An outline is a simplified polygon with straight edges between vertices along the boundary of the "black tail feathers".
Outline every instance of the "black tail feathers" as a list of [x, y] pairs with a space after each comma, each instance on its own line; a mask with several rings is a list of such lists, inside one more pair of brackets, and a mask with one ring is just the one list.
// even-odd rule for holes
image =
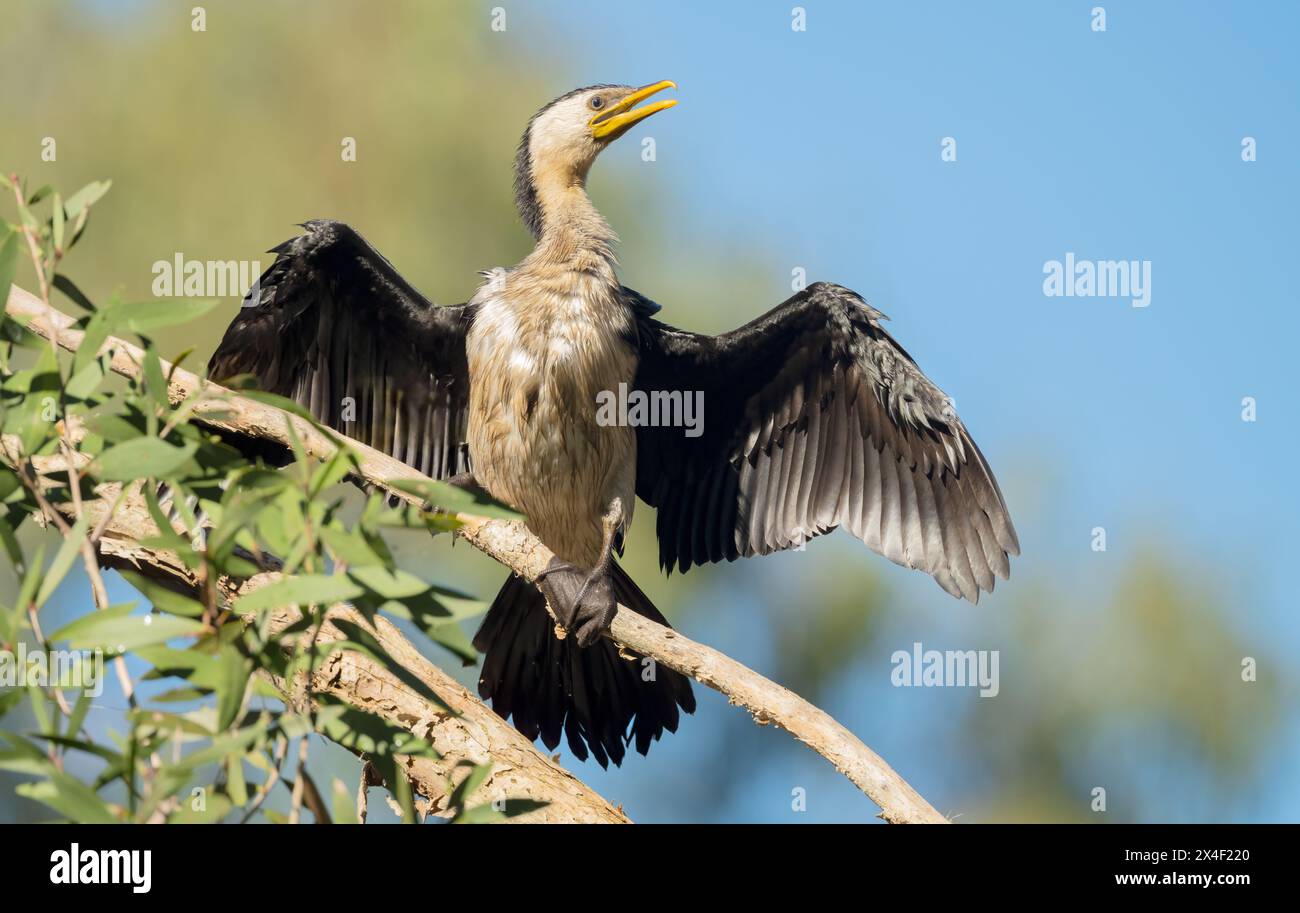
[[[502, 586], [474, 640], [475, 647], [486, 654], [479, 684], [479, 696], [491, 699], [494, 710], [504, 718], [513, 717], [515, 727], [531, 740], [540, 737], [550, 751], [558, 747], [562, 730], [573, 753], [581, 761], [591, 755], [603, 767], [621, 764], [627, 745], [635, 741], [636, 750], [644, 755], [664, 731], [676, 732], [680, 710], [693, 714], [696, 704], [688, 679], [665, 667], [655, 666], [651, 676], [640, 658], [626, 660], [607, 637], [585, 649], [579, 649], [570, 637], [560, 641], [553, 633], [554, 624], [539, 590], [525, 579], [511, 575]], [[667, 621], [615, 561], [611, 569], [617, 602], [665, 626]]]

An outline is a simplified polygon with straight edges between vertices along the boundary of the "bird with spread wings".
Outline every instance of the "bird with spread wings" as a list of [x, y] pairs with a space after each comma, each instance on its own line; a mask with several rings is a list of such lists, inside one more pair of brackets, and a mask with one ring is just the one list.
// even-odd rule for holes
[[[515, 158], [515, 193], [520, 214], [537, 244], [514, 268], [489, 270], [469, 303], [439, 307], [420, 294], [351, 227], [335, 221], [306, 222], [305, 233], [284, 243], [228, 329], [208, 367], [214, 380], [251, 373], [263, 389], [297, 400], [320, 421], [431, 476], [480, 489], [517, 510], [556, 557], [536, 583], [511, 576], [499, 592], [473, 642], [485, 654], [479, 692], [523, 733], [554, 750], [563, 733], [576, 757], [620, 764], [629, 743], [641, 753], [696, 706], [686, 677], [663, 668], [649, 675], [603, 634], [619, 604], [663, 624], [667, 622], [616, 561], [637, 497], [656, 509], [660, 564], [668, 571], [789, 549], [841, 526], [892, 562], [928, 573], [949, 593], [974, 602], [1009, 573], [1009, 557], [1020, 553], [1017, 537], [993, 472], [945, 396], [883, 327], [884, 315], [846, 287], [816, 282], [739, 329], [713, 337], [675, 328], [656, 319], [658, 304], [619, 283], [612, 231], [584, 190], [597, 154], [641, 120], [676, 103], [663, 99], [641, 104], [674, 84], [664, 81], [639, 88], [604, 84], [575, 90], [544, 106], [529, 122]], [[635, 391], [689, 393], [704, 404], [703, 427], [690, 436], [677, 426], [602, 422], [596, 403], [622, 384]], [[559, 638], [545, 606], [548, 599], [567, 635]]]

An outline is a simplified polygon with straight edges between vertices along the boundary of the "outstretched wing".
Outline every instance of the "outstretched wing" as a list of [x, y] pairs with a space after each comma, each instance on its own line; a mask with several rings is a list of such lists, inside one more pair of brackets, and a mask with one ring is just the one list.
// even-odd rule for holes
[[384, 257], [347, 225], [329, 220], [304, 223], [305, 233], [272, 249], [278, 256], [251, 291], [209, 363], [209, 374], [215, 381], [246, 373], [255, 375], [261, 389], [289, 397], [304, 406], [319, 421], [411, 465], [430, 477], [443, 478], [469, 469], [466, 433], [469, 388], [465, 338], [475, 310], [472, 305], [436, 306], [411, 287]]
[[1003, 498], [989, 466], [943, 394], [881, 326], [884, 316], [848, 289], [818, 282], [739, 330], [713, 337], [685, 332], [645, 318], [639, 322], [640, 362], [635, 389], [703, 394], [702, 434], [689, 438], [681, 427], [638, 427], [637, 495], [657, 509], [661, 564], [668, 570], [787, 549], [841, 525], [895, 563], [926, 571], [949, 593], [974, 601], [994, 587], [994, 575], [1009, 576], [1009, 555], [1019, 554], [1018, 541]]

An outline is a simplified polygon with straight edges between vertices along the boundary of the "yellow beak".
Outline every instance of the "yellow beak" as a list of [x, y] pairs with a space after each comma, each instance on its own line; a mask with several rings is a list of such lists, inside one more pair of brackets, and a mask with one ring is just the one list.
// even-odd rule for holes
[[639, 88], [617, 103], [593, 117], [589, 123], [593, 138], [602, 138], [620, 135], [636, 123], [658, 112], [673, 106], [678, 102], [674, 99], [660, 100], [640, 108], [633, 107], [645, 99], [663, 90], [677, 87], [674, 82], [666, 80]]

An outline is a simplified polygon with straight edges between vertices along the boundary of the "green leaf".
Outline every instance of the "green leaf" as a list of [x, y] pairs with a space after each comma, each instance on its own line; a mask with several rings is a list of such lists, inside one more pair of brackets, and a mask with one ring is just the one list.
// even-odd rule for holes
[[218, 660], [216, 656], [193, 649], [178, 649], [164, 646], [141, 647], [134, 651], [135, 656], [155, 667], [143, 677], [151, 680], [169, 676], [175, 676], [186, 680], [200, 689], [214, 691], [219, 680]]
[[332, 779], [331, 790], [331, 799], [332, 819], [335, 824], [359, 824], [355, 799], [341, 780], [336, 777]]
[[239, 806], [244, 806], [249, 800], [246, 778], [244, 774], [242, 757], [231, 756], [226, 759], [225, 765], [227, 773], [227, 789], [233, 802]]
[[95, 689], [83, 687], [73, 708], [73, 712], [68, 719], [66, 730], [67, 736], [75, 738], [79, 732], [90, 708], [93, 697], [91, 691]]
[[489, 498], [480, 492], [467, 490], [443, 482], [424, 480], [396, 480], [389, 483], [392, 488], [417, 496], [432, 506], [446, 511], [476, 516], [509, 519], [524, 519], [523, 515]]
[[[186, 689], [173, 689], [175, 693], [185, 690], [198, 694], [207, 694], [217, 691], [220, 685], [222, 673], [219, 658], [216, 654], [202, 652], [198, 649], [177, 649], [163, 646], [137, 648], [133, 654], [154, 667], [141, 677], [152, 682], [173, 676], [183, 680], [193, 687]], [[269, 682], [252, 678], [254, 694], [271, 698], [279, 698], [279, 694]]]
[[456, 814], [450, 823], [459, 825], [476, 824], [487, 824], [502, 823], [507, 820], [507, 815], [497, 809], [490, 803], [485, 803], [462, 811]]
[[69, 250], [77, 244], [85, 230], [88, 220], [90, 210], [88, 208], [82, 210], [73, 223], [73, 228], [71, 237], [68, 242], [67, 247]]
[[337, 558], [347, 563], [354, 574], [358, 568], [370, 565], [381, 565], [385, 563], [384, 558], [373, 549], [362, 534], [356, 530], [349, 530], [334, 526], [328, 526], [318, 529], [318, 536], [329, 548]]
[[128, 720], [136, 727], [135, 736], [147, 740], [156, 736], [174, 738], [181, 734], [205, 740], [213, 735], [210, 723], [198, 721], [200, 717], [215, 718], [212, 708], [208, 707], [187, 715], [168, 713], [153, 709], [146, 710], [140, 709], [132, 711], [128, 714]]
[[216, 307], [221, 301], [215, 298], [161, 298], [150, 302], [130, 302], [113, 308], [117, 313], [118, 326], [122, 326], [134, 333], [147, 333], [157, 329], [189, 323]]
[[235, 721], [242, 704], [252, 670], [250, 661], [232, 646], [226, 645], [221, 648], [218, 659], [219, 678], [217, 690], [218, 703], [217, 726], [219, 730], [228, 729]]
[[104, 367], [98, 359], [91, 359], [79, 368], [74, 365], [74, 373], [65, 386], [65, 393], [70, 397], [77, 400], [86, 400], [98, 389], [105, 376]]
[[102, 311], [96, 311], [87, 322], [83, 337], [82, 342], [74, 356], [72, 371], [77, 374], [87, 363], [96, 358], [105, 342], [112, 332], [113, 326], [110, 314], [113, 309], [109, 308]]
[[310, 498], [316, 498], [321, 492], [342, 481], [355, 469], [355, 462], [350, 450], [345, 448], [340, 448], [333, 453], [329, 459], [322, 464], [313, 476], [309, 492]]
[[145, 389], [148, 394], [157, 403], [164, 406], [168, 404], [166, 379], [163, 374], [161, 366], [161, 361], [155, 349], [151, 347], [146, 350], [143, 368], [143, 374], [145, 381]]
[[550, 803], [538, 800], [515, 798], [506, 798], [504, 802], [504, 815], [507, 819], [512, 818], [547, 807]]
[[49, 709], [49, 705], [52, 701], [40, 687], [29, 685], [25, 689], [29, 698], [29, 702], [38, 727], [41, 731], [53, 731], [53, 727]]
[[240, 615], [291, 605], [305, 606], [314, 605], [328, 605], [353, 600], [364, 592], [362, 587], [344, 575], [303, 575], [295, 577], [284, 578], [244, 596], [234, 606], [235, 612]]
[[118, 444], [105, 451], [97, 460], [100, 478], [109, 481], [130, 481], [148, 476], [159, 478], [170, 476], [192, 458], [198, 446], [197, 442], [190, 442], [178, 447], [155, 437], [141, 437]]
[[2, 718], [9, 712], [22, 702], [25, 695], [23, 691], [19, 689], [6, 689], [0, 691], [0, 718]]
[[204, 689], [193, 687], [178, 687], [153, 696], [152, 701], [159, 703], [188, 703], [201, 700], [211, 694], [211, 689]]
[[19, 434], [23, 453], [36, 454], [53, 438], [56, 422], [59, 417], [58, 405], [62, 383], [53, 350], [47, 345], [39, 350], [34, 368], [17, 372], [3, 379], [3, 389], [12, 394], [20, 394], [20, 402], [4, 414], [3, 427], [5, 432]]
[[217, 822], [223, 819], [233, 808], [230, 798], [221, 793], [209, 792], [200, 808], [195, 808], [195, 800], [188, 796], [182, 796], [180, 808], [168, 817], [168, 823], [179, 824], [200, 824]]
[[[0, 740], [9, 745], [8, 749], [0, 750], [0, 769], [17, 773], [44, 776], [55, 769], [53, 763], [39, 747], [17, 734], [0, 731]], [[20, 696], [25, 693], [25, 689], [20, 689], [16, 691]]]
[[18, 794], [51, 807], [69, 820], [79, 823], [112, 824], [119, 822], [98, 794], [78, 780], [67, 774], [55, 771], [46, 781], [19, 784], [15, 789]]
[[390, 600], [379, 606], [380, 610], [390, 616], [411, 621], [429, 638], [452, 652], [467, 665], [477, 661], [478, 654], [460, 624], [460, 620], [480, 614], [487, 608], [484, 602], [455, 595], [442, 595], [437, 588], [430, 587], [429, 591], [420, 595], [400, 600]]
[[305, 519], [303, 515], [301, 500], [301, 493], [287, 488], [255, 516], [255, 524], [257, 532], [272, 552], [287, 559], [294, 546], [306, 541], [303, 535]]
[[[153, 486], [145, 486], [144, 491], [148, 510], [159, 534], [156, 538], [162, 542], [164, 548], [177, 552], [183, 556], [192, 550], [190, 543], [173, 528], [170, 521], [162, 509], [157, 497], [157, 489]], [[191, 567], [197, 566], [186, 561], [187, 565]]]
[[4, 242], [0, 247], [0, 297], [7, 303], [10, 288], [16, 270], [17, 260], [19, 231], [10, 231]]
[[[12, 346], [33, 350], [37, 349], [48, 348], [49, 342], [27, 328], [30, 321], [25, 318], [19, 319], [0, 311], [0, 353]], [[4, 364], [5, 370], [10, 370], [12, 365]]]
[[[87, 296], [66, 275], [59, 273], [54, 278], [52, 283], [55, 288], [63, 293], [77, 305], [88, 311], [93, 312], [97, 309]], [[98, 344], [94, 348], [98, 350]]]
[[17, 474], [7, 466], [0, 465], [0, 503], [7, 501], [12, 494], [18, 491], [21, 486], [21, 482]]
[[97, 412], [91, 414], [88, 419], [88, 426], [109, 445], [135, 439], [143, 435], [144, 420], [133, 413], [129, 417], [111, 413]]
[[148, 783], [148, 791], [138, 807], [130, 809], [132, 816], [137, 823], [149, 820], [164, 801], [183, 792], [193, 771], [171, 767], [163, 767], [155, 772]]
[[451, 801], [451, 808], [458, 809], [450, 824], [479, 824], [502, 823], [512, 818], [546, 807], [548, 802], [527, 799], [507, 799], [502, 802], [489, 802], [467, 808], [463, 808], [463, 803], [481, 783], [481, 777], [485, 777], [492, 765], [487, 764], [476, 767], [461, 785], [470, 784], [470, 777], [480, 776], [479, 781], [471, 784], [473, 788], [460, 797], [459, 803], [454, 797]]
[[73, 649], [102, 649], [107, 653], [120, 653], [141, 647], [164, 643], [175, 638], [198, 635], [207, 629], [202, 623], [191, 619], [159, 614], [131, 615], [136, 603], [132, 602], [92, 613], [75, 620], [52, 635], [50, 640], [67, 641]]
[[310, 466], [310, 460], [296, 428], [290, 417], [285, 415], [285, 430], [290, 442], [291, 450], [294, 455], [294, 461], [287, 469], [295, 471], [304, 479]]
[[334, 704], [330, 705], [339, 712], [331, 714], [322, 714], [318, 720], [318, 729], [323, 735], [351, 750], [375, 757], [391, 758], [394, 753], [414, 757], [440, 757], [428, 741], [377, 716], [350, 706]]
[[494, 764], [490, 762], [473, 766], [467, 775], [456, 787], [450, 796], [449, 803], [451, 808], [463, 810], [467, 808], [469, 799], [474, 793], [486, 780], [493, 770]]
[[54, 196], [51, 230], [51, 235], [56, 256], [61, 256], [64, 246], [65, 214], [60, 194], [56, 192]]
[[120, 575], [130, 583], [146, 597], [154, 608], [175, 615], [191, 618], [200, 618], [204, 611], [204, 606], [189, 596], [177, 592], [132, 570], [124, 569], [119, 571]]
[[37, 547], [35, 558], [29, 563], [20, 588], [16, 607], [21, 611], [25, 612], [31, 605], [43, 575], [42, 566], [45, 548], [45, 544], [41, 543]]
[[425, 634], [432, 640], [451, 652], [461, 660], [463, 665], [472, 665], [477, 661], [478, 653], [471, 640], [458, 623], [449, 622], [441, 625], [433, 625], [423, 629]]
[[98, 201], [110, 189], [112, 182], [106, 181], [100, 182], [96, 181], [87, 185], [72, 195], [64, 204], [66, 218], [74, 219], [81, 215], [83, 211]]
[[399, 600], [417, 596], [427, 592], [431, 589], [431, 585], [412, 574], [399, 570], [388, 570], [380, 566], [371, 565], [350, 569], [348, 575], [371, 591], [386, 599]]
[[39, 235], [42, 233], [42, 229], [36, 218], [27, 206], [20, 206], [19, 211], [20, 219], [25, 227]]
[[31, 734], [32, 738], [46, 740], [63, 748], [77, 750], [94, 755], [112, 764], [122, 764], [123, 758], [121, 754], [107, 747], [93, 744], [79, 739], [48, 734]]
[[263, 720], [242, 729], [226, 732], [213, 738], [210, 745], [183, 758], [179, 765], [173, 765], [172, 769], [191, 771], [205, 764], [223, 761], [229, 757], [242, 756], [255, 743], [266, 736], [271, 724], [269, 720]]
[[161, 298], [147, 301], [122, 303], [108, 306], [96, 312], [95, 317], [102, 315], [103, 324], [110, 333], [116, 330], [125, 329], [140, 334], [167, 327], [182, 324], [206, 314], [219, 303], [218, 299]]
[[0, 513], [0, 541], [13, 567], [20, 572], [24, 562], [23, 552], [17, 539], [16, 530], [10, 522], [8, 517]]

